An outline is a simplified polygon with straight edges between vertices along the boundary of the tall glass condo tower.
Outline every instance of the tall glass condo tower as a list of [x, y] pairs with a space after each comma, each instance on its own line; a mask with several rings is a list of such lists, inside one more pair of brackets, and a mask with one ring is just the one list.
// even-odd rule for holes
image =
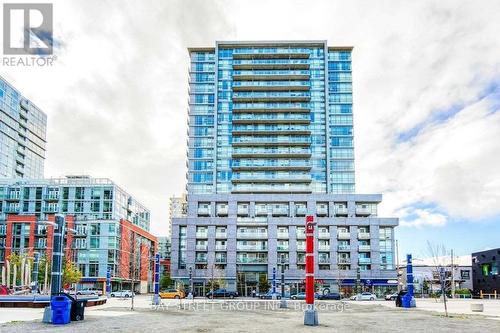
[[325, 41], [267, 41], [263, 42], [217, 42], [214, 48], [190, 48], [188, 171], [187, 176], [187, 215], [172, 219], [172, 277], [187, 283], [190, 271], [196, 294], [204, 294], [208, 280], [215, 278], [224, 280], [225, 287], [247, 295], [262, 288], [278, 265], [285, 265], [285, 279], [289, 290], [300, 291], [304, 277], [305, 251], [304, 216], [315, 215], [318, 224], [315, 247], [317, 278], [322, 280], [321, 288], [352, 292], [356, 284], [381, 294], [394, 286], [394, 227], [398, 225], [398, 218], [378, 218], [377, 207], [382, 195], [355, 194], [352, 97], [351, 47], [329, 47]]

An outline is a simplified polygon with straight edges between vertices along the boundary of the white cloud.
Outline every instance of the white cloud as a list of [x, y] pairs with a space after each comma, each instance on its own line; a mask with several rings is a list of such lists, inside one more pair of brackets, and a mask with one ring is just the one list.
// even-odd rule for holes
[[[152, 231], [161, 235], [167, 222], [168, 196], [184, 191], [185, 172], [188, 46], [213, 46], [216, 40], [300, 39], [327, 39], [331, 45], [353, 45], [355, 49], [353, 61], [357, 192], [385, 193], [382, 214], [393, 215], [404, 209], [413, 209], [417, 224], [444, 225], [442, 215], [478, 218], [499, 213], [500, 145], [500, 113], [487, 113], [494, 103], [493, 96], [478, 101], [478, 96], [500, 75], [499, 1], [447, 1], [383, 1], [196, 1], [190, 0], [109, 2], [108, 1], [54, 1], [56, 34], [64, 45], [54, 68], [1, 68], [2, 74], [49, 115], [47, 177], [79, 172], [112, 178], [152, 209]], [[432, 123], [438, 110], [446, 110], [455, 105], [467, 105], [464, 110], [442, 123]], [[397, 143], [397, 137], [418, 125], [425, 124], [417, 136], [407, 143]], [[422, 202], [436, 205], [439, 210], [422, 209], [414, 205]]]

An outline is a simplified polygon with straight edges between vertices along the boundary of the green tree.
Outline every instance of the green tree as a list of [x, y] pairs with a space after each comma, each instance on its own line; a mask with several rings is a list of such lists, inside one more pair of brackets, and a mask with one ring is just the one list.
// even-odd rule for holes
[[45, 273], [47, 270], [47, 284], [50, 284], [51, 274], [51, 261], [47, 258], [46, 254], [44, 254], [40, 257], [39, 262], [39, 266], [38, 281], [40, 288], [45, 285]]
[[171, 279], [170, 275], [166, 273], [167, 274], [163, 274], [160, 280], [160, 289], [166, 289], [170, 288], [173, 284], [173, 280]]
[[259, 290], [262, 294], [263, 293], [267, 292], [270, 288], [270, 284], [268, 280], [266, 275], [261, 275], [259, 278]]
[[65, 261], [63, 264], [63, 272], [62, 283], [63, 285], [76, 283], [80, 281], [82, 274], [76, 267], [73, 263], [69, 261]]

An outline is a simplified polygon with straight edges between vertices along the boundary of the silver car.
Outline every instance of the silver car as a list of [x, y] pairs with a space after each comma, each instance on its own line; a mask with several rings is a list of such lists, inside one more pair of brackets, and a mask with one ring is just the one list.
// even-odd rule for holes
[[369, 292], [364, 292], [350, 297], [351, 300], [360, 301], [368, 300], [373, 301], [377, 299], [377, 297], [376, 295]]
[[135, 294], [130, 290], [118, 290], [120, 291], [115, 291], [110, 293], [110, 297], [122, 297], [126, 298], [133, 297], [131, 296]]

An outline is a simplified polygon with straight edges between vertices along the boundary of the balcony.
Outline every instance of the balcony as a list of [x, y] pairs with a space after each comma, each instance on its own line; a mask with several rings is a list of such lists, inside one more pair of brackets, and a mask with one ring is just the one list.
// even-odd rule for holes
[[19, 213], [20, 211], [20, 207], [18, 206], [7, 206], [4, 210], [5, 213]]
[[318, 250], [321, 251], [330, 251], [330, 245], [325, 245], [320, 244], [319, 246], [318, 244]]
[[267, 217], [265, 216], [258, 216], [254, 217], [237, 217], [237, 223], [240, 224], [248, 224], [246, 223], [253, 224], [258, 224], [267, 223], [268, 221]]
[[267, 264], [267, 258], [257, 258], [241, 257], [237, 257], [237, 263], [248, 264]]
[[237, 243], [237, 251], [250, 251], [254, 252], [254, 251], [258, 252], [267, 251], [268, 249], [267, 245], [266, 244], [254, 245], [238, 245]]
[[296, 208], [296, 212], [295, 214], [297, 217], [304, 216], [307, 214], [307, 208], [305, 207], [298, 207], [300, 208]]
[[249, 210], [248, 206], [246, 207], [242, 207], [238, 206], [237, 209], [237, 215], [240, 216], [248, 216], [249, 214]]
[[195, 263], [207, 263], [207, 257], [196, 257], [195, 259]]
[[233, 81], [233, 91], [237, 92], [238, 91], [306, 91], [310, 90], [310, 85], [309, 81], [287, 81], [281, 80], [283, 81]]
[[225, 232], [216, 232], [215, 237], [218, 238], [227, 238], [227, 233]]
[[60, 196], [59, 195], [58, 193], [51, 193], [44, 195], [43, 198], [45, 201], [59, 201]]
[[370, 208], [366, 207], [361, 207], [357, 206], [356, 209], [356, 215], [359, 216], [370, 216], [372, 213]]
[[337, 234], [337, 238], [340, 239], [350, 239], [350, 233], [348, 232], [338, 232]]
[[[308, 136], [304, 137], [291, 135], [287, 136], [286, 135], [274, 136], [258, 136], [259, 133], [251, 132], [248, 132], [249, 136], [237, 136], [233, 138], [232, 146], [235, 147], [307, 147], [311, 146], [311, 138]], [[245, 157], [261, 157], [254, 150], [251, 155]], [[282, 149], [284, 154], [279, 154], [283, 157], [291, 157], [286, 155], [287, 152], [286, 149]], [[260, 133], [261, 134], [274, 134], [272, 133]], [[301, 134], [296, 132], [295, 132], [291, 134]], [[305, 134], [309, 136], [309, 131]], [[297, 155], [293, 153], [292, 157]], [[232, 135], [235, 135], [234, 131]], [[280, 152], [277, 149], [276, 152]], [[233, 157], [235, 154], [233, 152]]]
[[369, 252], [371, 250], [371, 246], [369, 245], [359, 245], [358, 248], [359, 251], [362, 252]]
[[208, 216], [212, 215], [210, 213], [210, 208], [206, 207], [199, 207], [198, 210], [198, 216]]
[[335, 213], [336, 216], [348, 216], [348, 209], [345, 207], [336, 207], [335, 210], [336, 210]]
[[310, 51], [309, 49], [294, 48], [288, 49], [279, 48], [281, 49], [248, 49], [235, 49], [233, 53], [233, 59], [308, 59]]
[[273, 208], [272, 212], [272, 216], [276, 216], [274, 217], [281, 216], [288, 216], [289, 214], [289, 208], [287, 207], [285, 208]]
[[215, 250], [218, 251], [225, 251], [227, 250], [227, 246], [225, 245], [217, 245], [217, 243], [215, 246]]
[[330, 264], [330, 258], [328, 257], [319, 257], [318, 259], [318, 263], [321, 264]]
[[227, 216], [228, 214], [228, 208], [227, 206], [225, 207], [220, 207], [216, 209], [217, 211], [217, 216]]
[[20, 192], [13, 192], [9, 193], [6, 197], [5, 200], [10, 201], [19, 201], [20, 199]]
[[338, 258], [338, 264], [349, 264], [351, 263], [351, 259], [349, 258]]
[[216, 256], [215, 261], [215, 263], [222, 264], [228, 263], [227, 262], [227, 258], [225, 257], [221, 257], [217, 258]]
[[268, 235], [267, 233], [237, 233], [237, 238], [242, 239], [267, 239]]
[[362, 257], [358, 258], [359, 265], [360, 264], [370, 264], [371, 262], [371, 258], [363, 258]]
[[208, 245], [204, 244], [206, 245], [196, 245], [195, 248], [197, 250], [207, 251], [208, 247]]
[[338, 251], [342, 251], [349, 252], [351, 248], [350, 245], [338, 245], [337, 249]]
[[304, 244], [297, 244], [297, 248], [296, 246], [297, 251], [305, 251], [306, 249], [306, 245]]
[[[232, 136], [239, 136], [248, 135], [252, 136], [283, 135], [310, 135], [311, 131], [307, 128], [300, 128], [291, 126], [286, 128], [279, 128], [249, 127], [246, 128], [242, 127], [238, 127], [234, 126], [232, 130]], [[303, 142], [308, 142], [307, 140]], [[259, 140], [259, 142], [263, 140]]]
[[42, 210], [43, 212], [48, 213], [54, 213], [58, 212], [58, 207], [56, 206], [44, 206]]
[[328, 216], [328, 208], [324, 207], [326, 208], [320, 207], [322, 208], [317, 208], [316, 214], [319, 218], [321, 216], [325, 217], [323, 216]]
[[368, 232], [358, 232], [358, 239], [370, 239], [370, 233]]
[[299, 239], [304, 239], [306, 238], [305, 231], [303, 232], [298, 232], [297, 230], [296, 238]]
[[330, 238], [330, 233], [326, 232], [321, 232], [319, 233], [318, 234], [318, 238], [325, 239], [325, 238], [328, 239]]
[[238, 183], [233, 186], [232, 193], [311, 193], [311, 189], [307, 183], [306, 185], [295, 183], [296, 184], [280, 183], [276, 183], [270, 181], [266, 184]]
[[309, 69], [309, 64], [308, 60], [304, 59], [272, 59], [274, 60], [266, 59], [234, 59], [233, 62], [233, 70], [259, 69], [270, 70], [303, 69]]
[[208, 233], [206, 232], [196, 232], [196, 238], [208, 238]]
[[310, 72], [307, 70], [233, 70], [233, 80], [236, 81], [251, 80], [256, 81], [260, 80], [265, 81], [269, 81], [276, 80], [274, 81], [285, 80], [309, 80], [310, 76]]
[[277, 234], [277, 238], [282, 239], [288, 239], [289, 237], [289, 233], [287, 232], [278, 232]]
[[277, 250], [280, 251], [287, 251], [289, 250], [289, 246], [287, 245], [277, 245]]
[[302, 257], [297, 257], [297, 264], [305, 264], [306, 260], [304, 255], [304, 257], [300, 256]]
[[241, 162], [237, 160], [233, 160], [232, 170], [237, 171], [306, 171], [310, 170], [312, 166], [309, 162], [303, 161], [285, 160], [269, 161], [261, 162], [247, 161]]

